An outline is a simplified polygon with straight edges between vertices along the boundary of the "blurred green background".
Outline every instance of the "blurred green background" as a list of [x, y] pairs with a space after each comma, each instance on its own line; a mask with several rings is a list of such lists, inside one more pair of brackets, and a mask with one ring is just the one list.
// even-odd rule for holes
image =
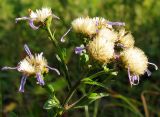
[[[82, 16], [100, 16], [112, 21], [122, 21], [126, 23], [126, 28], [131, 31], [136, 41], [135, 45], [144, 50], [150, 61], [160, 66], [160, 0], [0, 0], [0, 66], [16, 66], [19, 61], [27, 55], [24, 51], [23, 46], [25, 43], [29, 45], [30, 49], [34, 52], [44, 52], [45, 57], [47, 58], [50, 66], [59, 67], [56, 60], [53, 46], [47, 38], [46, 33], [42, 30], [33, 31], [29, 26], [27, 22], [20, 22], [15, 25], [15, 18], [25, 16], [28, 14], [28, 9], [39, 9], [44, 6], [51, 7], [55, 15], [59, 16], [61, 20], [54, 22], [53, 29], [56, 28], [56, 38], [59, 39], [70, 26], [71, 21], [75, 18]], [[131, 88], [128, 82], [127, 72], [120, 72], [116, 78], [110, 81], [110, 88], [114, 94], [99, 101], [99, 108], [97, 117], [138, 117], [136, 111], [142, 113], [144, 117], [146, 113], [150, 113], [148, 117], [160, 117], [160, 71], [154, 71], [153, 67], [149, 65], [149, 69], [153, 72], [151, 77], [147, 77], [147, 75], [141, 76], [140, 84]], [[42, 108], [44, 103], [48, 98], [47, 93], [44, 89], [38, 86], [33, 78], [28, 79], [25, 88], [25, 93], [22, 94], [18, 92], [21, 74], [15, 71], [0, 71], [0, 89], [1, 93], [0, 98], [1, 99], [0, 106], [0, 116], [7, 117], [44, 117], [51, 116]], [[69, 43], [61, 45], [67, 48], [69, 71], [75, 74], [71, 74], [73, 83], [77, 80], [79, 72], [76, 68], [76, 65], [78, 56], [73, 53], [73, 48], [76, 44], [76, 38], [72, 31], [66, 38], [67, 40], [71, 40]], [[67, 87], [65, 82], [62, 77], [57, 76], [54, 72], [50, 72], [45, 78], [47, 83], [52, 81], [52, 84], [55, 88], [56, 94], [60, 100], [64, 100], [68, 92], [64, 89]], [[83, 108], [68, 112], [64, 117], [83, 117], [85, 116]], [[91, 113], [90, 116], [92, 117], [94, 102], [89, 109]], [[143, 109], [147, 107], [147, 112]], [[141, 102], [147, 102], [145, 104]]]

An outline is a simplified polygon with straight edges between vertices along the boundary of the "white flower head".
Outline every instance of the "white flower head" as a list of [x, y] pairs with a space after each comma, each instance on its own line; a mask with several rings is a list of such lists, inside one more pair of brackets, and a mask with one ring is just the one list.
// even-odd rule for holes
[[121, 56], [122, 60], [125, 65], [126, 69], [127, 68], [129, 67], [131, 72], [134, 74], [139, 75], [145, 74], [144, 73], [148, 66], [148, 59], [142, 50], [138, 48], [134, 47], [135, 48], [130, 48], [124, 51], [123, 51]]
[[121, 53], [121, 57], [122, 61], [124, 64], [126, 69], [128, 69], [128, 74], [131, 86], [133, 85], [137, 85], [139, 82], [139, 76], [144, 74], [146, 71], [149, 77], [151, 74], [151, 72], [146, 68], [148, 68], [148, 64], [154, 65], [154, 66], [157, 71], [158, 67], [155, 64], [148, 62], [148, 58], [147, 57], [141, 49], [135, 47], [133, 48], [129, 48], [125, 50]]
[[52, 13], [51, 8], [43, 8], [39, 10], [34, 11], [36, 12], [32, 11], [30, 13], [30, 18], [38, 22], [43, 22], [50, 16], [52, 16]]
[[48, 66], [47, 61], [43, 56], [43, 53], [33, 55], [26, 44], [24, 46], [25, 51], [27, 52], [28, 56], [21, 61], [19, 62], [18, 66], [13, 68], [14, 67], [3, 67], [2, 70], [12, 69], [16, 69], [23, 74], [21, 81], [21, 83], [19, 89], [20, 92], [24, 92], [24, 86], [26, 82], [27, 77], [33, 75], [36, 77], [39, 85], [44, 85], [45, 83], [43, 79], [43, 74], [48, 72], [49, 68], [50, 70], [54, 70], [59, 75], [60, 75], [59, 71], [55, 68], [52, 68]]
[[120, 29], [120, 30], [118, 34], [118, 43], [120, 44], [125, 48], [130, 48], [134, 47], [134, 42], [135, 44], [134, 38], [130, 32], [126, 32], [124, 28]]
[[[29, 25], [32, 26], [30, 27], [36, 30], [37, 29], [43, 24], [44, 26], [44, 22], [45, 22], [47, 18], [51, 17], [59, 19], [59, 17], [58, 17], [52, 13], [52, 12], [51, 8], [43, 7], [45, 8], [38, 9], [35, 11], [30, 10], [29, 12], [30, 12], [28, 17], [24, 16], [26, 17], [16, 18], [16, 22], [18, 22], [20, 20], [28, 20], [29, 21]], [[34, 24], [36, 21], [37, 24], [36, 25]]]
[[105, 18], [99, 17], [95, 17], [92, 19], [95, 24], [97, 25], [98, 29], [105, 28], [103, 27], [108, 28], [112, 28], [112, 25], [108, 24], [107, 22], [108, 22]]
[[18, 71], [24, 73], [22, 74], [30, 75], [35, 74], [35, 70], [34, 66], [33, 66], [29, 63], [30, 62], [26, 60], [28, 59], [22, 59], [24, 60], [20, 61], [17, 69]]
[[107, 38], [102, 38], [104, 37], [97, 36], [97, 37], [92, 40], [94, 41], [90, 41], [88, 45], [87, 46], [88, 53], [89, 53], [92, 58], [100, 62], [101, 63], [105, 64], [110, 62], [111, 60], [112, 58], [113, 60], [114, 54], [114, 43], [107, 40]]
[[117, 33], [114, 31], [110, 29], [106, 28], [103, 28], [99, 30], [98, 36], [106, 40], [106, 41], [113, 42], [114, 43], [117, 39]]
[[85, 18], [81, 17], [79, 18], [78, 18], [72, 21], [72, 26], [73, 30], [77, 31], [76, 32], [84, 34], [89, 36], [95, 34], [97, 30], [97, 27], [95, 23], [92, 19], [92, 18], [87, 17]]

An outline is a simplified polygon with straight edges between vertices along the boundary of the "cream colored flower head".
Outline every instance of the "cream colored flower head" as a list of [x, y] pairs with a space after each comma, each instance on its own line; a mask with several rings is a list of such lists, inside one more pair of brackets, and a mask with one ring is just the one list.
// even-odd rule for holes
[[52, 13], [51, 8], [46, 8], [48, 7], [40, 9], [39, 9], [34, 12], [35, 11], [31, 11], [30, 14], [30, 18], [38, 22], [43, 22], [50, 16], [52, 16]]
[[110, 29], [106, 28], [101, 28], [103, 29], [100, 29], [98, 33], [98, 37], [105, 39], [107, 41], [115, 43], [114, 42], [116, 41], [118, 37], [117, 38], [117, 33], [114, 31]]
[[106, 28], [112, 28], [112, 25], [110, 25], [106, 22], [108, 22], [105, 18], [99, 17], [94, 17], [93, 20], [94, 23], [95, 21], [95, 25], [96, 24], [98, 29], [104, 28], [108, 27]]
[[138, 48], [134, 47], [135, 48], [130, 48], [125, 50], [125, 51], [122, 52], [121, 57], [122, 60], [125, 65], [125, 66], [128, 70], [129, 67], [131, 73], [138, 75], [141, 75], [145, 73], [145, 70], [147, 70], [148, 64], [148, 59], [142, 50]]
[[31, 75], [35, 74], [35, 70], [34, 65], [33, 67], [27, 59], [22, 59], [24, 60], [20, 61], [17, 69], [19, 72], [23, 72], [22, 73], [27, 75]]
[[47, 60], [43, 57], [43, 53], [39, 53], [41, 54], [35, 54], [35, 56], [26, 57], [26, 60], [33, 66], [35, 70], [35, 74], [38, 72], [45, 73], [49, 72], [48, 71], [47, 65], [48, 67], [47, 62]]
[[[44, 25], [47, 18], [51, 17], [54, 18], [59, 19], [59, 17], [58, 17], [52, 13], [52, 12], [51, 8], [43, 7], [45, 8], [38, 9], [35, 11], [29, 10], [29, 16], [27, 17], [28, 16], [17, 18], [15, 19], [17, 23], [19, 20], [28, 20], [29, 22], [30, 27], [35, 30], [39, 28], [41, 25], [42, 27], [42, 23]], [[34, 24], [35, 22], [36, 24], [37, 25]]]
[[73, 30], [77, 31], [76, 32], [84, 34], [90, 36], [96, 33], [97, 29], [97, 27], [95, 23], [96, 22], [93, 22], [92, 18], [87, 17], [85, 18], [82, 17], [78, 18], [72, 21], [72, 26]]
[[104, 64], [109, 63], [114, 56], [114, 43], [107, 40], [107, 38], [103, 38], [103, 37], [98, 36], [94, 38], [92, 42], [91, 40], [87, 46], [87, 48], [88, 52], [93, 59], [99, 61], [99, 62]]
[[125, 50], [121, 53], [121, 57], [122, 61], [124, 64], [126, 69], [128, 69], [128, 73], [129, 79], [131, 86], [133, 85], [137, 85], [139, 82], [139, 76], [144, 74], [146, 72], [150, 77], [151, 73], [147, 68], [149, 63], [150, 64], [154, 66], [157, 71], [158, 67], [153, 63], [148, 62], [148, 59], [142, 50], [138, 48], [134, 47], [135, 48], [129, 48]]
[[118, 43], [119, 41], [120, 45], [121, 43], [124, 48], [130, 48], [134, 47], [134, 42], [135, 44], [134, 38], [130, 32], [128, 33], [124, 30], [126, 29], [121, 29], [118, 34], [118, 40], [119, 38]]
[[19, 89], [20, 92], [24, 92], [24, 88], [26, 81], [27, 77], [33, 75], [37, 78], [37, 82], [39, 85], [43, 85], [45, 84], [43, 74], [48, 72], [49, 69], [52, 70], [56, 71], [58, 75], [60, 75], [59, 71], [55, 68], [52, 68], [48, 66], [47, 61], [43, 56], [43, 53], [33, 55], [27, 45], [25, 43], [24, 48], [28, 55], [28, 56], [21, 61], [19, 62], [17, 67], [3, 67], [2, 70], [12, 69], [16, 69], [17, 70], [23, 74], [21, 81], [21, 83]]
[[130, 48], [125, 50], [121, 53], [121, 57], [122, 61], [125, 66], [125, 67], [128, 71], [128, 75], [131, 86], [134, 85], [140, 84], [139, 83], [139, 75], [141, 75], [148, 71], [147, 66], [148, 68], [148, 59], [142, 50], [138, 48], [134, 47], [135, 48]]

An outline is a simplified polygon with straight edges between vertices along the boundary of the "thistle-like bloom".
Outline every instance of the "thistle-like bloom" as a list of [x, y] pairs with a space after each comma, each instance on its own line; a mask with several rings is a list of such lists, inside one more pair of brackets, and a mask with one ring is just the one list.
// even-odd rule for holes
[[18, 22], [20, 20], [28, 20], [29, 22], [29, 24], [31, 27], [32, 28], [35, 30], [39, 28], [40, 26], [44, 25], [47, 18], [51, 17], [59, 19], [59, 17], [58, 17], [52, 13], [51, 9], [49, 8], [44, 8], [40, 9], [35, 11], [35, 12], [31, 10], [30, 9], [29, 14], [28, 18], [27, 16], [19, 18], [16, 18], [16, 22]]
[[110, 41], [107, 40], [107, 38], [103, 38], [103, 36], [98, 36], [94, 38], [92, 42], [91, 40], [87, 46], [88, 54], [89, 52], [90, 56], [94, 57], [92, 58], [100, 62], [101, 63], [105, 64], [110, 62], [110, 61], [114, 56], [114, 43]]
[[148, 59], [142, 50], [138, 48], [134, 47], [135, 48], [131, 48], [127, 49], [121, 53], [121, 57], [123, 64], [124, 62], [125, 67], [128, 71], [128, 75], [131, 86], [133, 85], [137, 85], [139, 82], [139, 76], [144, 74], [146, 71], [148, 75], [151, 75], [151, 72], [147, 69], [148, 65], [149, 63], [150, 64], [154, 65], [156, 70], [159, 68], [155, 65], [156, 64], [150, 63], [148, 61]]
[[43, 86], [44, 84], [45, 86], [43, 75], [44, 73], [48, 73], [49, 69], [52, 70], [54, 70], [59, 76], [60, 74], [60, 73], [56, 68], [52, 68], [48, 66], [47, 61], [43, 56], [43, 53], [33, 55], [30, 51], [27, 45], [24, 45], [24, 48], [28, 55], [29, 56], [26, 56], [23, 60], [19, 62], [17, 67], [3, 67], [2, 70], [13, 69], [15, 69], [22, 73], [22, 77], [21, 82], [19, 89], [20, 92], [24, 92], [24, 88], [26, 81], [27, 77], [32, 76], [32, 75], [36, 77], [37, 78], [37, 82], [38, 84]]
[[117, 33], [114, 31], [110, 29], [106, 28], [103, 28], [99, 30], [98, 35], [101, 39], [102, 38], [106, 41], [108, 41], [114, 43], [117, 39]]
[[92, 19], [92, 18], [87, 17], [85, 18], [82, 17], [78, 18], [72, 21], [72, 26], [74, 31], [75, 29], [75, 32], [84, 34], [90, 36], [94, 34], [96, 34], [97, 30], [97, 28], [96, 24]]
[[118, 34], [118, 42], [121, 46], [122, 45], [123, 48], [130, 48], [134, 47], [134, 42], [135, 44], [134, 38], [130, 32], [126, 32], [125, 29], [121, 29]]

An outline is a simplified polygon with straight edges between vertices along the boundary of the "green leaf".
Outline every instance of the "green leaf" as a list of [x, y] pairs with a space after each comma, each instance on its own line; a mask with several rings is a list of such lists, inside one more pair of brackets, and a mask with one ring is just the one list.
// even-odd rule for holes
[[76, 108], [80, 108], [90, 104], [96, 100], [104, 97], [109, 96], [109, 94], [105, 93], [89, 93], [88, 95], [84, 96], [79, 100], [77, 101], [73, 107]]
[[18, 117], [18, 115], [14, 112], [9, 112], [8, 115], [8, 117]]
[[61, 50], [62, 56], [64, 61], [67, 55], [66, 51], [67, 53], [66, 48], [61, 48]]
[[99, 82], [93, 81], [92, 79], [88, 78], [84, 78], [84, 79], [80, 81], [85, 84], [86, 84], [99, 86], [106, 89], [106, 86], [103, 84]]
[[55, 91], [53, 86], [50, 84], [48, 84], [48, 86], [47, 84], [45, 88], [49, 93], [54, 94]]
[[143, 116], [139, 110], [129, 99], [129, 98], [126, 97], [122, 95], [118, 94], [118, 95], [113, 96], [122, 100], [127, 104], [129, 105], [133, 112], [137, 114], [141, 117], [143, 117]]
[[56, 97], [55, 95], [53, 96], [51, 96], [53, 97], [46, 101], [46, 102], [43, 107], [45, 109], [52, 109], [54, 107], [58, 108], [62, 108], [59, 101]]
[[82, 55], [80, 57], [81, 62], [83, 63], [87, 63], [89, 60], [89, 55], [85, 53], [82, 53]]
[[58, 54], [56, 54], [56, 57], [59, 62], [63, 62], [62, 61]]
[[59, 79], [54, 82], [51, 83], [50, 82], [48, 86], [52, 92], [54, 90], [55, 91], [59, 91], [66, 87], [67, 87], [67, 83], [64, 78], [60, 77]]

